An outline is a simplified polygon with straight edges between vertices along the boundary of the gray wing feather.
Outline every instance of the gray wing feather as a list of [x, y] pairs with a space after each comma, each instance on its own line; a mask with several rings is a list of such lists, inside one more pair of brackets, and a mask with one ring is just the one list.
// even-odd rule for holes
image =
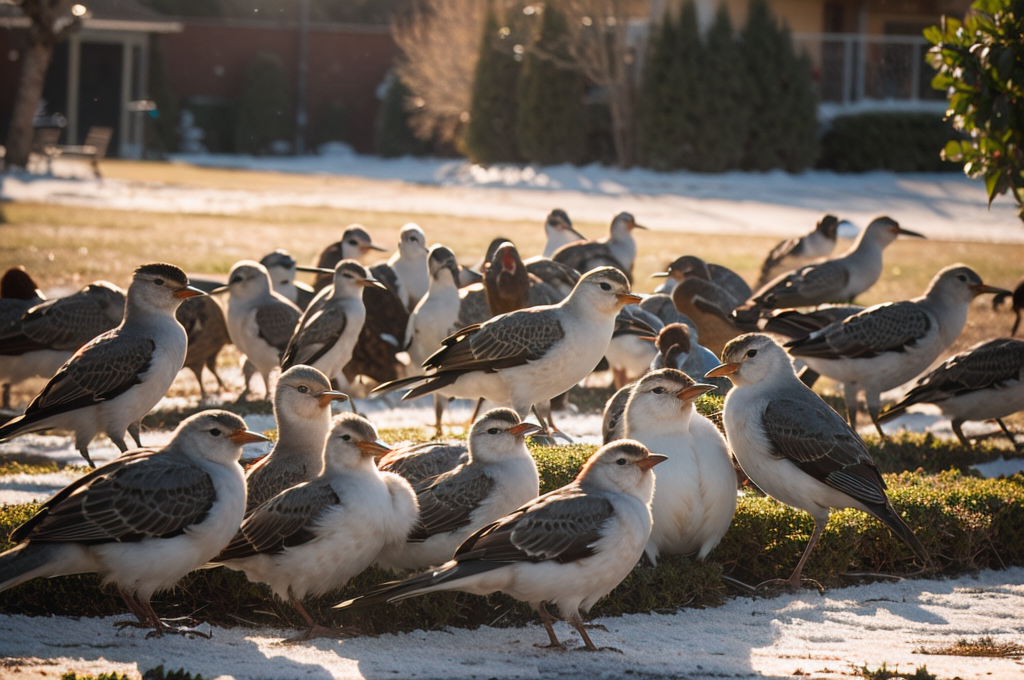
[[259, 336], [272, 346], [282, 351], [286, 348], [299, 320], [300, 313], [296, 307], [275, 299], [272, 303], [265, 304], [258, 307], [256, 314], [256, 321], [259, 331]]
[[756, 298], [771, 307], [794, 307], [833, 302], [849, 302], [835, 298], [846, 285], [849, 279], [849, 272], [844, 265], [834, 260], [815, 265], [810, 265], [781, 276], [768, 283], [763, 289], [756, 294]]
[[309, 309], [303, 317], [288, 347], [286, 364], [290, 365], [310, 363], [318, 358], [335, 344], [347, 325], [347, 317], [343, 306], [327, 302], [322, 305]]
[[849, 358], [872, 357], [884, 352], [903, 352], [928, 334], [932, 326], [931, 316], [913, 302], [905, 301], [876, 306], [853, 315], [838, 323], [834, 323], [804, 339], [792, 343], [793, 355], [829, 358]]
[[395, 456], [390, 456], [379, 465], [380, 470], [398, 474], [414, 485], [434, 478], [468, 461], [468, 447], [459, 445], [440, 445], [433, 443], [427, 443], [396, 452]]
[[326, 509], [342, 505], [341, 500], [330, 484], [324, 481], [316, 481], [291, 487], [270, 499], [244, 520], [238, 533], [217, 559], [234, 559], [260, 553], [278, 553], [288, 547], [305, 543], [315, 538], [315, 525]]
[[454, 470], [420, 484], [415, 487], [419, 503], [420, 513], [418, 525], [410, 534], [411, 540], [422, 540], [435, 534], [453, 531], [467, 525], [472, 512], [488, 497], [496, 482], [478, 467], [459, 466]]
[[268, 454], [265, 464], [261, 461], [257, 463], [250, 469], [246, 478], [247, 488], [247, 514], [251, 513], [263, 504], [281, 492], [291, 487], [304, 482], [308, 482], [315, 473], [311, 474], [304, 464], [296, 463], [288, 465], [282, 464], [275, 464]]

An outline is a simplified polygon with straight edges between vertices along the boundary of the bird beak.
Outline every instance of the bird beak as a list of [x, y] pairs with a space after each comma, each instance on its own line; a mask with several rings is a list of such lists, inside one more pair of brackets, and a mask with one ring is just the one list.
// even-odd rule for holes
[[194, 297], [207, 295], [205, 292], [197, 288], [190, 286], [186, 286], [177, 290], [173, 293], [173, 297], [180, 299], [186, 299]]
[[333, 401], [349, 401], [349, 396], [343, 392], [332, 390], [326, 390], [317, 397], [319, 406], [324, 407], [328, 406]]
[[700, 396], [716, 389], [715, 385], [697, 383], [685, 388], [676, 394], [677, 399], [685, 403], [691, 402]]
[[653, 278], [666, 278], [670, 276], [670, 273], [666, 271], [667, 272], [657, 272], [653, 273], [650, 277]]
[[724, 363], [707, 372], [704, 377], [706, 378], [719, 377], [726, 377], [736, 372], [739, 368], [739, 363]]
[[573, 226], [566, 225], [565, 230], [569, 233], [575, 236], [581, 240], [587, 240], [585, 236], [584, 236], [572, 227]]
[[376, 244], [372, 243], [368, 243], [361, 246], [361, 247], [364, 252], [368, 250], [372, 250], [380, 252], [387, 252], [387, 249]]
[[310, 266], [301, 265], [297, 265], [295, 269], [298, 271], [325, 274], [333, 274], [335, 270], [325, 268]]
[[378, 439], [377, 441], [363, 441], [357, 442], [357, 446], [363, 454], [376, 457], [385, 455], [393, 450], [388, 445]]
[[648, 228], [635, 222], [636, 221], [627, 222], [627, 226], [630, 230], [635, 229], [648, 230]]
[[526, 435], [527, 434], [532, 434], [542, 432], [544, 428], [532, 423], [524, 422], [510, 428], [508, 431], [517, 437]]
[[361, 285], [365, 287], [374, 287], [382, 289], [387, 290], [386, 286], [382, 282], [371, 276], [369, 276], [363, 280]]
[[642, 296], [632, 293], [622, 293], [616, 295], [617, 299], [620, 304], [624, 306], [629, 304], [633, 304], [641, 302], [643, 300]]
[[209, 292], [209, 296], [220, 295], [226, 293], [230, 290], [228, 285], [224, 285], [215, 288]]
[[655, 343], [657, 342], [657, 337], [650, 335], [637, 335], [636, 338], [638, 339]]
[[926, 238], [923, 234], [902, 228], [901, 226], [896, 229], [896, 234], [899, 235], [907, 236], [925, 239]]
[[649, 470], [655, 466], [667, 460], [669, 458], [663, 454], [650, 453], [647, 457], [637, 462], [636, 465], [644, 471]]
[[1012, 295], [1011, 291], [981, 283], [983, 284], [977, 284], [970, 286], [970, 290], [975, 297], [986, 293]]
[[269, 438], [259, 433], [243, 429], [239, 429], [230, 434], [229, 439], [233, 442], [239, 444], [247, 444], [261, 442], [267, 442], [271, 441]]

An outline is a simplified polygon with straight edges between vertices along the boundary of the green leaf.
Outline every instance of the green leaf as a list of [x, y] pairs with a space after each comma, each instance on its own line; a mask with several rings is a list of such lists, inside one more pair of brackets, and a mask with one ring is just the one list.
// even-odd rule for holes
[[997, 191], [1004, 172], [1000, 169], [996, 169], [987, 173], [985, 177], [985, 183], [989, 198], [989, 207], [997, 194], [1003, 192]]
[[944, 159], [950, 161], [958, 161], [962, 159], [962, 149], [961, 142], [954, 140], [950, 140], [945, 146], [941, 153]]

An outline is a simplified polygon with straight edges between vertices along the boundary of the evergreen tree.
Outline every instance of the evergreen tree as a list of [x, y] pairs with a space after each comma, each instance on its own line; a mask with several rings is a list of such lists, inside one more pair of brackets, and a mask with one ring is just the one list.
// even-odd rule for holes
[[387, 90], [379, 111], [375, 126], [375, 148], [378, 154], [385, 157], [396, 157], [406, 155], [421, 155], [429, 152], [430, 144], [415, 137], [409, 123], [409, 113], [406, 108], [406, 102], [411, 93], [408, 88], [396, 74], [392, 73], [388, 76]]
[[235, 151], [239, 153], [261, 154], [270, 152], [272, 143], [279, 140], [291, 142], [293, 138], [295, 110], [288, 89], [283, 62], [276, 54], [261, 51], [253, 59], [246, 71], [237, 104], [238, 111], [234, 133]]
[[[561, 68], [541, 54], [531, 50], [525, 58], [518, 86], [519, 107], [517, 125], [517, 138], [520, 151], [526, 161], [542, 164], [570, 163], [577, 164], [583, 162], [586, 152], [586, 138], [584, 93], [585, 81], [579, 73]], [[548, 3], [543, 11], [541, 29], [535, 46], [548, 54], [565, 58], [564, 40], [567, 32], [566, 19], [553, 3]]]
[[673, 120], [669, 83], [676, 60], [676, 27], [670, 16], [666, 14], [656, 32], [651, 36], [637, 103], [637, 161], [644, 166], [657, 169], [668, 169], [664, 153], [666, 140], [670, 137]]
[[808, 59], [796, 56], [788, 27], [779, 27], [765, 0], [752, 0], [742, 42], [747, 71], [750, 81], [747, 101], [753, 113], [746, 141], [743, 167], [752, 170], [784, 169], [791, 172], [802, 170], [814, 162], [817, 154], [816, 103]]
[[502, 162], [515, 162], [521, 159], [516, 138], [516, 124], [518, 108], [517, 87], [521, 66], [509, 50], [502, 49], [500, 44], [499, 21], [490, 7], [485, 21], [480, 53], [475, 75], [470, 110], [470, 119], [466, 129], [465, 145], [468, 157], [475, 163], [488, 164]]

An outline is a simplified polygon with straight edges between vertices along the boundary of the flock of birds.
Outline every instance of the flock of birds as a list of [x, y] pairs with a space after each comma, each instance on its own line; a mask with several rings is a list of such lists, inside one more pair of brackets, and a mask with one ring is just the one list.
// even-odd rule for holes
[[[139, 266], [126, 293], [100, 281], [67, 298], [46, 300], [24, 269], [10, 269], [0, 284], [0, 376], [5, 389], [34, 375], [50, 378], [25, 411], [0, 427], [0, 440], [51, 429], [74, 432], [76, 447], [90, 464], [89, 443], [105, 433], [123, 453], [57, 493], [11, 537], [18, 545], [0, 556], [0, 592], [34, 578], [96, 571], [116, 586], [141, 628], [195, 633], [160, 621], [149, 600], [195, 569], [222, 566], [243, 572], [295, 607], [308, 626], [294, 641], [350, 633], [319, 625], [302, 605], [305, 598], [333, 592], [372, 564], [411, 575], [336, 606], [347, 610], [444, 590], [508, 594], [536, 610], [554, 647], [559, 646], [549, 605], [578, 631], [587, 650], [596, 650], [579, 615], [620, 583], [645, 553], [652, 564], [665, 555], [707, 556], [725, 535], [736, 511], [737, 464], [763, 492], [814, 517], [815, 529], [792, 575], [779, 585], [795, 587], [833, 508], [857, 508], [880, 520], [927, 565], [927, 551], [888, 501], [884, 482], [855, 428], [861, 397], [875, 425], [919, 403], [935, 403], [950, 417], [959, 438], [963, 421], [996, 419], [1013, 442], [1001, 418], [1024, 408], [1024, 341], [1001, 337], [956, 355], [922, 377], [902, 401], [882, 412], [880, 394], [925, 372], [961, 333], [972, 299], [984, 293], [1010, 296], [961, 264], [940, 270], [920, 297], [865, 308], [849, 304], [881, 277], [883, 249], [901, 236], [920, 237], [886, 216], [871, 221], [846, 253], [831, 257], [840, 220], [827, 214], [810, 234], [781, 243], [767, 256], [756, 291], [726, 268], [687, 255], [670, 263], [655, 294], [640, 296], [631, 290], [638, 224], [628, 212], [615, 216], [608, 239], [589, 242], [577, 233], [565, 211], [553, 210], [545, 223], [548, 243], [542, 255], [524, 260], [511, 241], [497, 239], [478, 268], [461, 267], [449, 247], [429, 247], [418, 225], [403, 227], [398, 250], [387, 262], [368, 267], [359, 262], [378, 247], [364, 229], [354, 225], [308, 269], [282, 251], [233, 266], [225, 286], [189, 277], [175, 265], [156, 263]], [[163, 448], [142, 447], [139, 424], [186, 366], [202, 381], [204, 367], [217, 376], [216, 355], [230, 341], [244, 356], [245, 393], [258, 372], [272, 400], [278, 435], [271, 452], [244, 471], [239, 464], [243, 444], [266, 440], [229, 411], [209, 409], [185, 419]], [[601, 446], [572, 483], [542, 496], [526, 437], [558, 435], [551, 406], [605, 361], [619, 389], [604, 407]], [[380, 440], [374, 424], [354, 412], [333, 415], [332, 402], [346, 400], [361, 375], [379, 392], [407, 389], [406, 398], [433, 395], [439, 436], [444, 405], [456, 396], [492, 406], [474, 418], [465, 444], [437, 441], [394, 449]], [[848, 421], [828, 406], [809, 386], [821, 374], [844, 384]], [[709, 391], [724, 395], [724, 435], [693, 403]], [[297, 270], [317, 273], [313, 288], [295, 282]]]

